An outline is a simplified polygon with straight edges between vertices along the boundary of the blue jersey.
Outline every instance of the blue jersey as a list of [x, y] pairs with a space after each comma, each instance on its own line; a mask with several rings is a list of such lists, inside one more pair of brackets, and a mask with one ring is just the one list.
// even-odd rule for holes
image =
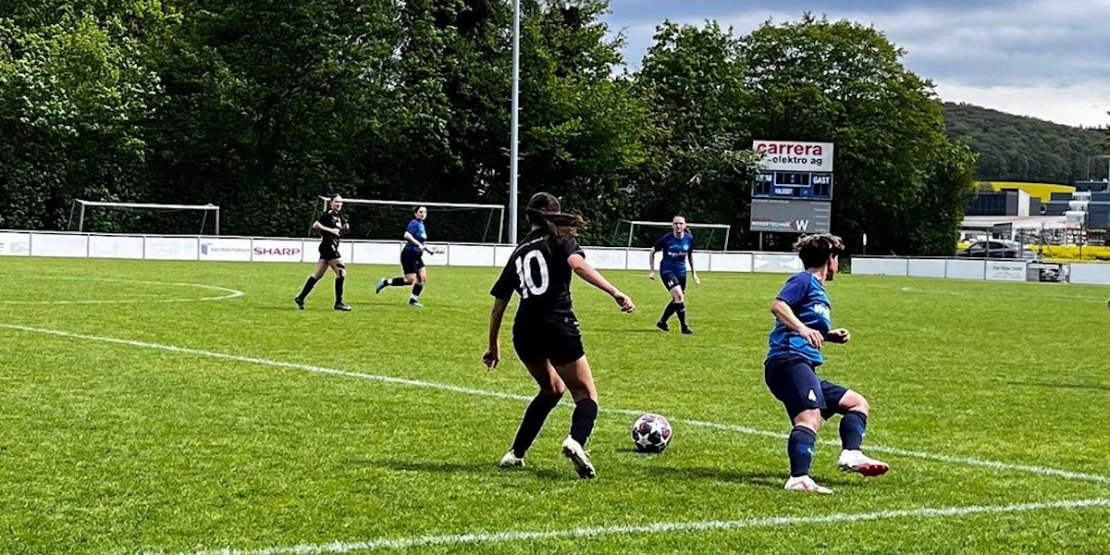
[[660, 268], [660, 273], [670, 273], [678, 275], [685, 275], [687, 271], [686, 258], [692, 254], [694, 243], [693, 236], [688, 230], [681, 238], [675, 237], [674, 232], [669, 232], [661, 237], [655, 245], [654, 249], [663, 252]]
[[[824, 338], [832, 327], [830, 303], [822, 283], [817, 277], [807, 271], [792, 275], [786, 282], [776, 298], [788, 304], [799, 320], [805, 325], [820, 332]], [[775, 325], [770, 334], [768, 359], [788, 355], [800, 356], [812, 362], [815, 366], [823, 363], [824, 359], [820, 350], [812, 346], [803, 338], [776, 319]]]
[[[412, 219], [405, 230], [423, 245], [427, 240], [426, 230], [423, 221], [416, 219]], [[419, 253], [421, 252], [421, 248], [406, 240], [404, 250], [411, 252]]]

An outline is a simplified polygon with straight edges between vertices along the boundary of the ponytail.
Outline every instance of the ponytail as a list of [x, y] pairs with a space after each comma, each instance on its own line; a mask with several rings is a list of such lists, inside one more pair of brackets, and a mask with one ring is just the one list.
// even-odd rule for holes
[[563, 213], [559, 202], [554, 196], [547, 193], [542, 192], [534, 194], [527, 205], [526, 215], [529, 222], [545, 229], [548, 236], [561, 243], [577, 236], [579, 232], [587, 227], [587, 222], [580, 216], [576, 214]]

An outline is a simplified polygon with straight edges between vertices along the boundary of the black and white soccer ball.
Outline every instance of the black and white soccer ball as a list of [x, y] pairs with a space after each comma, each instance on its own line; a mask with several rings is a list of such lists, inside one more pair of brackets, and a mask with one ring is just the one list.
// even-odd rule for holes
[[638, 452], [649, 453], [660, 453], [666, 449], [673, 435], [671, 426], [667, 419], [659, 415], [650, 413], [640, 416], [633, 425], [631, 432], [634, 447]]

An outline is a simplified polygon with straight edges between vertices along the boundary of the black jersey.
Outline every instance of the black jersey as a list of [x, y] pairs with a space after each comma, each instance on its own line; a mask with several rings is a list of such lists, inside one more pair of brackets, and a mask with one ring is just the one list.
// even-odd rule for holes
[[585, 255], [574, 237], [561, 241], [549, 236], [544, 230], [538, 229], [528, 234], [513, 252], [508, 262], [491, 291], [491, 296], [508, 301], [515, 290], [522, 298], [515, 318], [519, 321], [528, 318], [545, 318], [569, 315], [572, 307], [570, 288], [572, 270], [568, 262], [568, 257], [574, 254]]
[[[342, 229], [344, 224], [343, 218], [340, 213], [329, 208], [329, 209], [322, 213], [317, 222], [327, 228]], [[337, 252], [340, 240], [340, 236], [325, 230], [320, 230], [322, 238], [321, 249], [329, 249]]]

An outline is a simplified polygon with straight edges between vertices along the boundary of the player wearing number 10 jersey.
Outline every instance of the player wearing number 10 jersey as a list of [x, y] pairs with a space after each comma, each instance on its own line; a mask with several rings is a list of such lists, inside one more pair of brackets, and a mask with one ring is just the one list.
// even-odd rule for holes
[[494, 301], [490, 319], [488, 350], [482, 359], [491, 370], [500, 362], [499, 333], [505, 310], [515, 290], [521, 298], [513, 326], [513, 344], [517, 354], [541, 389], [527, 408], [511, 448], [499, 462], [502, 467], [524, 466], [523, 458], [541, 429], [548, 415], [558, 404], [564, 392], [569, 389], [575, 402], [570, 431], [562, 446], [563, 453], [574, 465], [580, 477], [590, 479], [596, 477], [596, 471], [584, 448], [592, 431], [598, 410], [597, 395], [590, 368], [585, 356], [576, 318], [572, 310], [570, 284], [572, 272], [610, 295], [624, 312], [632, 312], [635, 308], [631, 299], [612, 285], [585, 261], [584, 254], [574, 237], [586, 222], [577, 215], [562, 213], [559, 201], [549, 193], [537, 193], [530, 199], [526, 213], [532, 228], [517, 247], [491, 291]]

